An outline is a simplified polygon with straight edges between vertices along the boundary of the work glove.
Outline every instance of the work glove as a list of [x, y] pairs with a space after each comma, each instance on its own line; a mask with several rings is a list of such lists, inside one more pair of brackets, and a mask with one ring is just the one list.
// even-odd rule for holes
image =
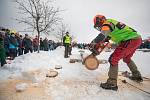
[[108, 41], [112, 38], [109, 36], [107, 36], [104, 41], [105, 42], [110, 42]]

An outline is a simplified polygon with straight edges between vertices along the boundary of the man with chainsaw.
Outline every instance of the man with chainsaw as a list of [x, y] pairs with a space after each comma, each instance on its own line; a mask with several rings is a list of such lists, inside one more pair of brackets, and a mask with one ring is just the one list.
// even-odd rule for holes
[[132, 72], [132, 76], [129, 78], [135, 81], [142, 82], [143, 80], [140, 73], [137, 68], [136, 64], [134, 62], [131, 58], [135, 52], [137, 48], [141, 45], [142, 40], [140, 34], [139, 36], [138, 32], [123, 23], [120, 22], [113, 19], [106, 19], [106, 17], [102, 15], [96, 15], [94, 18], [94, 28], [101, 32], [100, 33], [91, 43], [90, 48], [91, 52], [92, 50], [92, 55], [95, 56], [99, 54], [104, 45], [104, 43], [109, 41], [110, 40], [111, 40], [117, 44], [118, 44], [116, 48], [109, 58], [110, 68], [109, 67], [108, 77], [109, 77], [106, 82], [107, 83], [101, 83], [100, 86], [101, 87], [104, 89], [113, 90], [117, 90], [118, 88], [117, 84], [118, 68], [118, 63], [122, 58], [127, 65], [131, 71]]

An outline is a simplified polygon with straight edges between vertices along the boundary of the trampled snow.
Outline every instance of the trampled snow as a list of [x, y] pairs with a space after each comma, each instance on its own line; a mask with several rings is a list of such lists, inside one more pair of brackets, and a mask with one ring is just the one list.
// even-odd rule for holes
[[[51, 96], [53, 100], [148, 100], [150, 99], [150, 95], [147, 94], [138, 90], [131, 86], [125, 84], [121, 82], [119, 76], [118, 79], [118, 87], [119, 87], [118, 91], [106, 90], [103, 89], [99, 87], [99, 86], [101, 82], [105, 82], [107, 78], [107, 74], [109, 67], [109, 63], [104, 64], [100, 64], [98, 69], [92, 71], [87, 69], [79, 62], [73, 63], [69, 63], [70, 58], [76, 58], [81, 59], [80, 56], [80, 49], [74, 48], [73, 47], [72, 55], [68, 58], [64, 58], [64, 47], [58, 47], [56, 50], [52, 51], [40, 51], [40, 53], [29, 53], [15, 58], [11, 63], [6, 65], [2, 68], [0, 68], [0, 82], [1, 82], [8, 79], [28, 79], [33, 81], [34, 82], [39, 82], [44, 81], [45, 83], [45, 93]], [[150, 53], [148, 52], [136, 51], [133, 57], [133, 59], [136, 63], [139, 69], [143, 76], [148, 77], [150, 78], [149, 61], [150, 57]], [[53, 78], [47, 78], [44, 76], [47, 71], [52, 69], [57, 71], [59, 73], [57, 77]], [[98, 59], [104, 60], [108, 60], [109, 57], [112, 52], [104, 52], [97, 56]], [[124, 71], [128, 70], [129, 71], [128, 67], [122, 62], [124, 61], [120, 61], [119, 64], [119, 71]], [[39, 71], [39, 76], [35, 77], [29, 76], [22, 74], [25, 73], [31, 72], [33, 71]], [[90, 51], [86, 50], [84, 50], [84, 56], [90, 54]], [[54, 66], [62, 66], [62, 69], [60, 69], [56, 70]]]

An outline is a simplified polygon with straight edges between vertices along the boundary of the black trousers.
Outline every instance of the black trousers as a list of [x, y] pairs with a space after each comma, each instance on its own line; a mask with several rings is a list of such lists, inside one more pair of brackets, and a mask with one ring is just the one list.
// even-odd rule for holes
[[10, 53], [9, 51], [9, 56], [10, 56], [12, 60], [17, 56], [17, 52], [16, 48], [13, 48], [9, 49]]
[[69, 50], [69, 45], [65, 45], [65, 50], [64, 57], [67, 58], [68, 58]]
[[23, 55], [23, 50], [25, 49], [21, 48], [18, 48], [18, 55]]
[[32, 54], [33, 50], [32, 47], [28, 47], [30, 48], [25, 48], [24, 53], [24, 54], [29, 53], [29, 50]]
[[69, 52], [68, 50], [70, 56], [71, 55], [72, 55], [71, 51], [72, 53], [72, 46], [69, 46], [69, 50], [68, 48]]

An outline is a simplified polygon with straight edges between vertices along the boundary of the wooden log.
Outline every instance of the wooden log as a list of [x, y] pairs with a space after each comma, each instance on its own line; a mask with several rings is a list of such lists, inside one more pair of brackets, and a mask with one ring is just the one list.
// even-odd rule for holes
[[57, 65], [56, 64], [55, 69], [62, 69], [62, 66], [61, 65]]
[[75, 63], [76, 61], [76, 59], [70, 59], [69, 63], [70, 62], [71, 63]]
[[58, 72], [53, 70], [50, 70], [46, 75], [46, 77], [54, 77], [58, 76]]
[[99, 64], [99, 60], [94, 56], [89, 56], [85, 58], [84, 61], [85, 67], [90, 70], [96, 70], [98, 68]]

